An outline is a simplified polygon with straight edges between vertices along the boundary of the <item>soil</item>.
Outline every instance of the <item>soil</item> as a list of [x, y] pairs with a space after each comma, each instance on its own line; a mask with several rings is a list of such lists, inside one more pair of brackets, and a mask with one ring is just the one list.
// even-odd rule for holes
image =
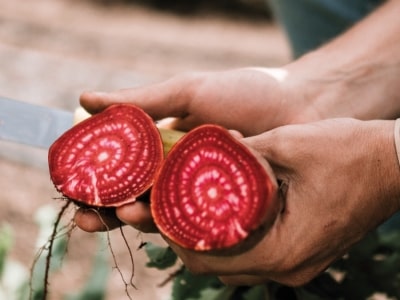
[[[0, 0], [0, 95], [37, 104], [72, 110], [78, 105], [79, 94], [85, 90], [112, 90], [134, 86], [164, 79], [179, 73], [197, 70], [220, 70], [245, 66], [279, 66], [289, 61], [290, 53], [282, 32], [266, 17], [226, 13], [219, 11], [203, 9], [189, 14], [158, 10], [151, 7], [132, 3], [106, 1], [46, 0], [27, 1], [19, 0]], [[47, 151], [0, 141], [0, 166], [2, 173], [0, 184], [0, 225], [6, 223], [13, 227], [14, 243], [10, 255], [11, 259], [21, 262], [26, 268], [30, 268], [37, 249], [38, 228], [33, 217], [40, 207], [49, 205], [58, 211], [62, 204], [49, 179], [46, 159]], [[75, 229], [72, 235], [67, 256], [61, 270], [51, 278], [49, 299], [61, 299], [64, 293], [77, 291], [87, 279], [95, 252], [110, 250], [97, 247], [98, 236]], [[134, 254], [135, 268], [134, 282], [137, 288], [131, 291], [133, 299], [168, 299], [170, 285], [161, 288], [157, 286], [168, 276], [168, 272], [155, 271], [145, 267], [147, 258], [143, 250], [136, 250], [142, 241], [150, 241], [164, 245], [159, 235], [141, 234], [131, 228], [126, 227], [125, 231]], [[127, 277], [130, 271], [128, 252], [118, 231], [110, 232], [119, 266]], [[127, 299], [122, 282], [110, 259], [111, 276], [107, 286], [107, 299]], [[72, 208], [65, 220], [73, 216]]]

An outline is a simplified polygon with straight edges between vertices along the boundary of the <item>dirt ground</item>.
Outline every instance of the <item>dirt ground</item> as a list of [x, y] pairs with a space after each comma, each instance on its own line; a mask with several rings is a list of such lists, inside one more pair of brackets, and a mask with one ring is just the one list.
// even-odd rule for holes
[[[290, 54], [284, 37], [278, 28], [265, 19], [247, 17], [203, 11], [197, 14], [185, 15], [159, 11], [138, 5], [114, 4], [110, 0], [106, 6], [93, 1], [63, 0], [38, 0], [34, 1], [12, 0], [0, 0], [0, 95], [33, 103], [73, 110], [78, 104], [79, 94], [85, 90], [112, 90], [134, 86], [167, 78], [178, 73], [195, 70], [217, 70], [253, 65], [276, 66], [288, 62]], [[0, 223], [9, 223], [14, 231], [14, 244], [10, 257], [29, 267], [32, 262], [36, 247], [37, 227], [34, 221], [34, 214], [41, 206], [49, 204], [58, 209], [62, 203], [52, 199], [57, 196], [50, 182], [47, 170], [46, 151], [0, 141], [0, 167], [1, 171], [0, 192]], [[51, 299], [60, 299], [64, 292], [77, 290], [85, 280], [96, 249], [96, 235], [74, 230], [66, 261], [61, 271], [51, 279]], [[143, 266], [147, 260], [144, 252], [136, 249], [141, 240], [163, 244], [157, 235], [140, 235], [134, 229], [127, 229], [126, 233], [133, 249], [135, 262], [135, 283], [138, 289], [132, 291], [133, 299], [168, 299], [169, 286], [162, 288], [156, 287], [168, 274], [149, 270]], [[107, 299], [127, 299], [123, 285], [117, 272], [113, 270], [107, 289], [108, 293]], [[114, 242], [116, 255], [124, 272], [129, 273], [127, 251], [120, 239], [119, 233], [115, 232], [111, 236]]]

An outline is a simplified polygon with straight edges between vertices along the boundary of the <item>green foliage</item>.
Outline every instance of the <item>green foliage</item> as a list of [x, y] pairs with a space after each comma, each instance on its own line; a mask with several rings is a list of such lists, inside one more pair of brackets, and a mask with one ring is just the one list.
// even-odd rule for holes
[[330, 299], [334, 300], [345, 299], [369, 299], [374, 294], [378, 293], [383, 294], [390, 298], [400, 299], [400, 231], [392, 228], [381, 230], [381, 228], [372, 232], [350, 250], [345, 256], [334, 263], [329, 270], [316, 278], [304, 287], [295, 289], [291, 289], [295, 296], [291, 298], [281, 298], [277, 297], [277, 291], [281, 291], [284, 287], [276, 284], [272, 299], [283, 299], [314, 300]]
[[244, 300], [265, 299], [267, 293], [266, 285], [260, 285], [249, 287], [237, 287], [227, 286], [223, 284], [215, 276], [194, 275], [188, 271], [184, 266], [174, 279], [172, 290], [171, 300]]
[[267, 290], [267, 286], [265, 285], [258, 285], [248, 289], [247, 291], [243, 293], [243, 300], [244, 300], [265, 299], [268, 291]]
[[[107, 260], [107, 256], [104, 251], [97, 251], [94, 260], [93, 267], [89, 276], [88, 280], [80, 291], [78, 291], [74, 294], [69, 294], [65, 296], [65, 300], [100, 300], [105, 298], [106, 283], [110, 272]], [[33, 291], [32, 300], [36, 300], [43, 299], [44, 283], [44, 275], [48, 253], [48, 251], [46, 247], [37, 260], [33, 274], [31, 284]], [[36, 219], [39, 226], [39, 240], [47, 242], [52, 230], [56, 216], [56, 212], [51, 207], [47, 206], [40, 209], [36, 215]], [[53, 273], [61, 268], [67, 248], [68, 242], [68, 238], [67, 234], [60, 233], [54, 242], [53, 250], [51, 256], [50, 265], [50, 269]], [[105, 239], [99, 239], [99, 248], [104, 250]]]
[[10, 249], [12, 245], [12, 235], [10, 226], [3, 224], [3, 225], [0, 229], [0, 278], [2, 278], [3, 277], [6, 261], [7, 256]]
[[[174, 273], [172, 288], [171, 300], [227, 300], [234, 299], [243, 300], [264, 299], [267, 292], [266, 287], [262, 285], [251, 287], [228, 287], [223, 284], [214, 276], [206, 276], [194, 275], [187, 270], [184, 266], [177, 266], [178, 269]], [[149, 260], [146, 266], [163, 270], [177, 265], [178, 258], [171, 248], [158, 246], [148, 242], [145, 247]]]
[[364, 299], [376, 292], [380, 292], [384, 293], [390, 297], [395, 297], [400, 300], [400, 232], [399, 230], [381, 232], [377, 231], [373, 232], [351, 250], [346, 257], [334, 264], [333, 267], [345, 273], [345, 277], [339, 286], [343, 296], [347, 299]]
[[8, 224], [2, 224], [0, 228], [0, 299], [15, 300], [22, 300], [23, 295], [22, 293], [27, 281], [28, 275], [25, 269], [19, 263], [9, 259], [8, 254], [12, 247], [13, 241], [13, 236], [11, 228]]
[[[97, 251], [96, 255], [94, 259], [93, 266], [91, 273], [88, 280], [84, 286], [82, 290], [74, 294], [67, 295], [65, 299], [68, 300], [100, 300], [105, 299], [105, 289], [109, 275], [110, 271], [107, 261], [108, 257], [104, 251]], [[99, 239], [99, 248], [104, 249], [107, 244], [105, 239]]]
[[[173, 283], [172, 294], [172, 300], [181, 300], [188, 299], [186, 300], [205, 299], [218, 299], [214, 296], [224, 294], [224, 289], [221, 285], [216, 278], [209, 276], [196, 276], [191, 274], [186, 268], [182, 268], [175, 278]], [[218, 298], [221, 299], [227, 299], [225, 298]], [[205, 296], [208, 298], [203, 298]]]
[[[328, 271], [322, 274], [305, 286], [300, 288], [291, 288], [277, 283], [271, 282], [264, 285], [231, 287], [226, 286], [219, 281], [217, 277], [192, 275], [182, 264], [170, 247], [161, 247], [147, 242], [144, 248], [149, 258], [147, 267], [162, 270], [172, 270], [173, 278], [170, 300], [257, 300], [261, 299], [278, 300], [326, 300], [367, 299], [373, 294], [378, 292], [393, 298], [400, 299], [400, 230], [378, 230], [372, 232], [350, 250], [346, 256], [334, 263]], [[30, 283], [29, 282], [29, 270], [18, 262], [9, 259], [8, 254], [12, 248], [13, 242], [13, 233], [9, 225], [3, 224], [0, 228], [0, 299], [17, 300], [31, 300], [42, 299], [44, 287], [44, 275], [48, 251], [46, 247], [38, 256]], [[100, 300], [105, 299], [105, 290], [110, 271], [108, 264], [108, 253], [104, 251], [97, 251], [93, 261], [93, 266], [89, 276], [81, 290], [64, 296], [64, 300]], [[37, 244], [41, 246], [47, 243], [57, 213], [49, 207], [44, 207], [38, 211], [36, 217], [39, 228], [39, 235]], [[64, 258], [68, 241], [68, 235], [60, 233], [55, 241], [52, 253], [51, 273], [57, 272], [61, 268]], [[99, 234], [99, 249], [104, 249], [106, 244], [105, 234]]]
[[[52, 230], [57, 213], [51, 206], [46, 206], [39, 209], [35, 215], [39, 230], [37, 242], [38, 247], [45, 246], [36, 258], [31, 275], [28, 268], [16, 261], [9, 259], [7, 255], [12, 247], [12, 241], [13, 239], [11, 227], [5, 224], [0, 227], [0, 299], [15, 300], [42, 300], [44, 291], [44, 276], [46, 268], [48, 251], [48, 239]], [[92, 269], [88, 279], [81, 290], [73, 294], [66, 295], [63, 299], [70, 300], [101, 300], [105, 298], [105, 294], [106, 284], [110, 270], [108, 263], [108, 254], [104, 251], [97, 251], [94, 260]], [[52, 273], [57, 272], [62, 266], [66, 253], [68, 241], [68, 234], [60, 232], [54, 242], [51, 259], [50, 269]], [[99, 239], [99, 249], [104, 249], [106, 243], [104, 238]]]
[[[215, 276], [197, 276], [190, 273], [185, 267], [181, 267], [176, 273], [173, 282], [171, 300], [257, 300], [261, 299], [278, 300], [326, 300], [367, 299], [375, 293], [380, 293], [396, 299], [400, 299], [400, 230], [379, 230], [372, 232], [350, 250], [346, 256], [334, 263], [328, 271], [321, 274], [304, 287], [298, 288], [293, 288], [272, 282], [262, 285], [247, 287], [228, 287], [219, 282]], [[149, 266], [163, 270], [174, 265], [177, 260], [171, 249], [148, 244], [146, 247], [149, 258]]]
[[156, 268], [160, 270], [163, 270], [168, 268], [172, 266], [176, 263], [177, 259], [177, 257], [170, 247], [161, 247], [151, 243], [146, 243], [145, 248], [146, 253], [150, 259], [146, 266], [152, 268]]

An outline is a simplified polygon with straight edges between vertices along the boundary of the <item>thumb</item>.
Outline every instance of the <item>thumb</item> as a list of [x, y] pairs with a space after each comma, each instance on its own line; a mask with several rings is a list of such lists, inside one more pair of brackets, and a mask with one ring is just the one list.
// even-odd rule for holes
[[103, 110], [110, 105], [117, 103], [131, 103], [140, 107], [156, 120], [162, 119], [168, 117], [176, 117], [181, 118], [188, 115], [188, 109], [191, 98], [188, 87], [190, 86], [191, 76], [177, 76], [163, 82], [140, 87], [119, 90], [112, 92], [85, 92], [80, 95], [80, 103], [89, 113], [97, 113]]

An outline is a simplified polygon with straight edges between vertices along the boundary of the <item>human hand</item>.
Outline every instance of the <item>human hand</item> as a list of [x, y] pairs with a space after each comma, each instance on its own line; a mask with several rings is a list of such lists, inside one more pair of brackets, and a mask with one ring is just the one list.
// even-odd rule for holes
[[[175, 117], [174, 128], [186, 131], [197, 125], [204, 123], [216, 123], [230, 129], [235, 129], [246, 135], [254, 135], [283, 124], [316, 119], [313, 109], [308, 109], [301, 100], [293, 99], [292, 104], [287, 101], [284, 78], [285, 74], [285, 69], [249, 68], [221, 72], [199, 73], [192, 73], [180, 75], [163, 82], [143, 87], [122, 90], [110, 93], [88, 92], [82, 94], [80, 98], [81, 105], [91, 113], [97, 113], [114, 103], [133, 103], [141, 107], [156, 120], [168, 117]], [[120, 224], [120, 220], [145, 232], [155, 232], [156, 228], [147, 212], [149, 207], [147, 201], [138, 201], [133, 204], [120, 207], [115, 210], [105, 209], [98, 211], [80, 208], [75, 216], [78, 226], [87, 231], [92, 231], [112, 229]], [[99, 213], [105, 221], [104, 225], [98, 217]]]
[[263, 155], [272, 166], [276, 175], [284, 184], [285, 209], [279, 216], [274, 225], [259, 244], [248, 251], [237, 256], [216, 256], [188, 251], [172, 244], [170, 244], [192, 272], [218, 274], [224, 282], [231, 284], [255, 284], [269, 279], [290, 285], [300, 285], [306, 283], [326, 268], [335, 260], [347, 252], [349, 248], [399, 209], [400, 177], [397, 159], [393, 144], [393, 121], [375, 121], [365, 122], [348, 119], [333, 119], [305, 125], [285, 126], [258, 136], [247, 138], [245, 142]]
[[120, 102], [134, 103], [143, 109], [156, 120], [171, 117], [177, 118], [174, 127], [183, 131], [187, 131], [196, 126], [205, 123], [215, 123], [229, 129], [236, 129], [246, 136], [258, 134], [267, 130], [284, 124], [315, 120], [319, 119], [316, 112], [310, 103], [304, 103], [304, 98], [292, 96], [288, 100], [286, 88], [287, 82], [285, 78], [286, 71], [282, 68], [277, 69], [259, 68], [246, 68], [227, 71], [203, 73], [189, 73], [176, 76], [164, 82], [147, 86], [122, 90], [110, 93], [87, 92], [82, 94], [80, 99], [82, 106], [92, 113], [98, 112], [113, 103]]
[[[216, 257], [190, 252], [172, 245], [193, 271], [220, 275], [228, 283], [250, 283], [269, 279], [289, 284], [300, 284], [307, 281], [345, 252], [370, 229], [375, 227], [398, 209], [393, 192], [398, 193], [398, 165], [393, 156], [392, 131], [388, 122], [377, 121], [365, 123], [352, 120], [331, 120], [313, 124], [283, 127], [245, 140], [272, 164], [278, 178], [284, 181], [286, 208], [269, 233], [254, 249], [235, 257]], [[114, 102], [132, 102], [140, 106], [156, 119], [173, 116], [179, 118], [175, 125], [180, 129], [187, 130], [201, 123], [217, 123], [225, 127], [239, 130], [246, 136], [256, 135], [281, 125], [307, 122], [331, 117], [355, 117], [361, 119], [398, 118], [400, 109], [397, 90], [398, 74], [395, 51], [399, 44], [394, 42], [398, 35], [398, 26], [388, 27], [378, 19], [385, 12], [394, 20], [399, 20], [396, 14], [397, 1], [390, 1], [388, 6], [325, 47], [306, 56], [281, 69], [247, 69], [216, 73], [204, 73], [179, 76], [158, 85], [108, 94], [84, 93], [81, 98], [81, 104], [91, 112], [97, 112]], [[137, 202], [104, 214], [107, 226], [99, 222], [97, 214], [89, 210], [84, 216], [81, 210], [76, 215], [77, 224], [85, 230], [94, 231], [119, 226], [121, 221], [147, 231], [156, 231], [146, 203]], [[375, 33], [365, 46], [365, 38], [371, 31]], [[376, 23], [381, 25], [376, 31]]]
[[[189, 268], [196, 273], [216, 274], [227, 284], [254, 284], [268, 280], [272, 280], [290, 285], [300, 285], [310, 280], [346, 252], [369, 231], [388, 218], [399, 209], [400, 180], [398, 164], [393, 144], [393, 121], [372, 121], [366, 122], [349, 119], [332, 119], [304, 125], [291, 125], [275, 129], [257, 136], [246, 138], [243, 141], [261, 154], [271, 165], [276, 175], [283, 183], [283, 196], [285, 208], [263, 239], [253, 248], [241, 254], [229, 256], [214, 255], [185, 250], [170, 242], [171, 246]], [[122, 219], [129, 224], [138, 224], [138, 219], [133, 206], [124, 208], [131, 213], [131, 218], [122, 215]], [[142, 210], [142, 226], [152, 226], [150, 211]]]

